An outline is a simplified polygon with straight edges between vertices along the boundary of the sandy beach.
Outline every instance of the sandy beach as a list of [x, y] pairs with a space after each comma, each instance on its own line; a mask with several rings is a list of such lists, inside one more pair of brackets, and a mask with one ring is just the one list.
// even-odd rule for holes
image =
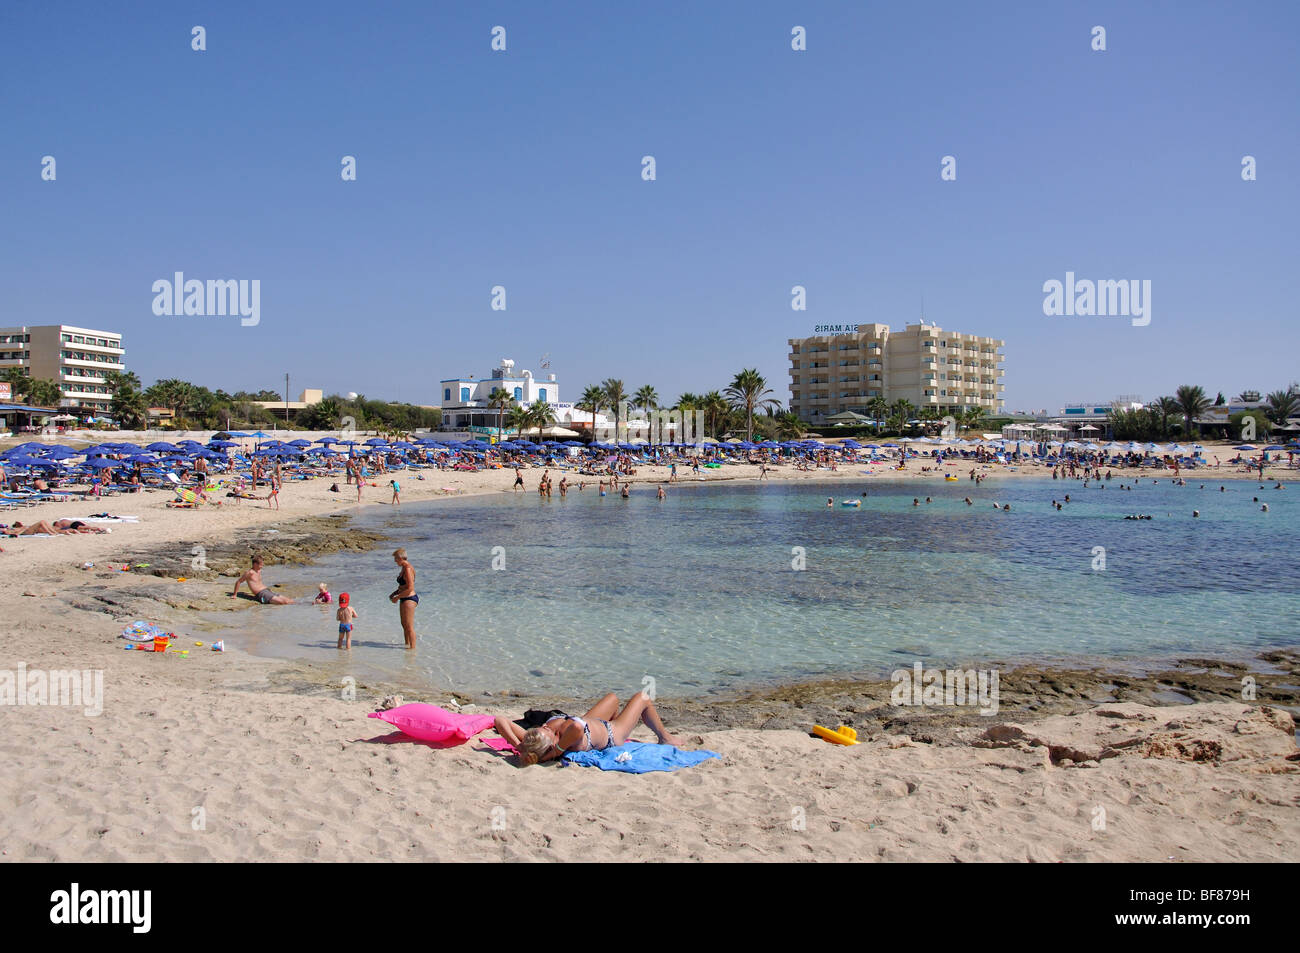
[[[365, 717], [389, 695], [513, 717], [546, 699], [459, 697], [445, 687], [360, 684], [349, 699], [318, 665], [211, 652], [194, 613], [226, 609], [251, 626], [267, 624], [267, 609], [228, 597], [234, 576], [255, 551], [272, 567], [343, 549], [388, 545], [380, 534], [349, 526], [356, 493], [339, 478], [340, 494], [324, 479], [287, 483], [277, 511], [250, 500], [184, 511], [166, 508], [169, 492], [150, 492], [21, 508], [0, 521], [84, 518], [98, 512], [139, 517], [99, 535], [3, 539], [4, 607], [12, 631], [0, 652], [0, 671], [101, 670], [103, 713], [48, 705], [4, 706], [3, 753], [13, 768], [0, 783], [0, 855], [6, 860], [899, 860], [1174, 861], [1291, 860], [1300, 832], [1294, 709], [1300, 656], [1283, 652], [1258, 661], [1259, 700], [1239, 699], [1241, 670], [1190, 660], [1175, 670], [1126, 678], [1118, 691], [1098, 694], [1105, 672], [1013, 671], [1005, 680], [1003, 709], [993, 718], [913, 715], [890, 706], [887, 685], [803, 685], [707, 707], [666, 698], [660, 703], [671, 726], [723, 758], [672, 774], [631, 776], [575, 767], [521, 768], [477, 742], [442, 750], [414, 742]], [[426, 471], [424, 481], [401, 476], [403, 502], [511, 490], [512, 469], [478, 472]], [[895, 479], [942, 480], [913, 460], [903, 475], [878, 465], [805, 472], [779, 467], [768, 479], [836, 483]], [[187, 634], [188, 657], [122, 651], [121, 628], [136, 618]], [[862, 745], [841, 748], [807, 735], [812, 722], [858, 724]], [[978, 491], [985, 498], [1000, 481], [1045, 476], [1047, 470], [998, 468]], [[1225, 468], [1183, 474], [1191, 485], [1257, 477]], [[699, 482], [757, 479], [758, 467], [732, 466]], [[1196, 704], [1153, 705], [1172, 683]], [[640, 468], [633, 486], [667, 480], [667, 469]], [[391, 496], [381, 475], [362, 508], [380, 505]], [[1269, 468], [1265, 481], [1286, 480], [1292, 471]], [[525, 474], [533, 493], [540, 469]], [[954, 464], [964, 483], [971, 464]]]

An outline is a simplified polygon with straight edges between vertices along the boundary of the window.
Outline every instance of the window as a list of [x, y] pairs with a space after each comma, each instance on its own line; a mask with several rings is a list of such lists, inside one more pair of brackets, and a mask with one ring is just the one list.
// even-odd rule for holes
[[460, 390], [460, 400], [463, 402], [468, 402], [470, 398], [470, 388], [466, 387], [462, 387]]
[[451, 390], [448, 388], [444, 388], [444, 401], [451, 401]]
[[546, 402], [548, 398], [547, 397], [547, 391], [544, 387], [539, 390], [539, 400], [542, 402]]
[[513, 396], [515, 400], [521, 400], [523, 396], [522, 388], [516, 386], [513, 390]]

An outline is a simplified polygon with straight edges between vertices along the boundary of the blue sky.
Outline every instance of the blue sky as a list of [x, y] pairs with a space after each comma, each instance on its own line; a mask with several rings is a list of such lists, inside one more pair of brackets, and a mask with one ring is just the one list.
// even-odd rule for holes
[[[1278, 389], [1297, 379], [1300, 68], [1293, 53], [1300, 12], [1296, 3], [1041, 3], [869, 5], [849, 2], [539, 3], [38, 3], [9, 0], [0, 9], [0, 260], [6, 295], [0, 324], [70, 323], [124, 332], [129, 365], [147, 382], [170, 375], [225, 389], [307, 387], [436, 404], [439, 378], [486, 373], [503, 356], [534, 370], [547, 353], [566, 400], [606, 376], [656, 386], [662, 398], [723, 387], [739, 368], [756, 365], [788, 401], [786, 340], [826, 323], [911, 323], [921, 315], [945, 328], [1005, 338], [1008, 410], [1135, 393], [1151, 398], [1189, 382], [1232, 396], [1243, 388]], [[155, 317], [151, 284], [178, 271], [189, 277], [260, 279], [261, 324], [242, 328], [235, 317]], [[1080, 277], [1152, 281], [1152, 323], [1138, 328], [1122, 317], [1044, 317], [1042, 284], [1070, 270]], [[357, 182], [340, 180], [341, 156], [357, 157]], [[957, 181], [940, 181], [941, 156], [957, 157]], [[1258, 181], [1241, 181], [1241, 156], [1257, 157]], [[790, 288], [807, 287], [808, 311], [791, 311]], [[789, 49], [793, 25], [807, 28], [807, 52]], [[506, 286], [507, 311], [489, 309], [492, 286]], [[492, 53], [490, 30], [506, 27], [508, 51]], [[640, 158], [655, 155], [658, 180], [642, 181]], [[193, 25], [207, 28], [207, 51], [190, 50]], [[1092, 26], [1107, 28], [1107, 51], [1090, 49]], [[41, 181], [42, 156], [56, 157], [57, 181]]]

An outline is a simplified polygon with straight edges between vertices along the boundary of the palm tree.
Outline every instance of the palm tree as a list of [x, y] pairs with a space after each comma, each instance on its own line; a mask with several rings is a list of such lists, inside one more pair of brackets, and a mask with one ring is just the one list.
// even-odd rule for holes
[[743, 409], [745, 413], [746, 431], [746, 441], [751, 440], [753, 433], [753, 413], [756, 408], [760, 409], [774, 405], [779, 405], [779, 400], [765, 396], [774, 392], [767, 385], [767, 381], [757, 370], [747, 368], [738, 373], [724, 392], [732, 407], [738, 411]]
[[916, 415], [916, 407], [909, 401], [905, 399], [898, 399], [890, 405], [890, 413], [891, 423], [901, 421], [897, 428], [901, 432], [907, 428], [908, 424]]
[[638, 389], [633, 398], [635, 406], [639, 406], [643, 411], [647, 413], [652, 409], [656, 407], [659, 399], [656, 389], [651, 385], [647, 384]]
[[1209, 401], [1201, 387], [1192, 385], [1182, 385], [1177, 388], [1176, 399], [1184, 415], [1184, 425], [1186, 437], [1192, 436], [1192, 429], [1196, 418], [1203, 414], [1209, 405]]
[[784, 439], [798, 439], [808, 432], [808, 427], [799, 419], [798, 415], [792, 412], [785, 412], [775, 415], [777, 437]]
[[623, 381], [611, 378], [604, 381], [601, 386], [604, 390], [608, 408], [613, 410], [615, 418], [615, 433], [613, 442], [618, 443], [621, 418], [622, 406], [626, 399], [625, 385]]
[[139, 390], [141, 386], [141, 382], [137, 374], [133, 371], [107, 371], [103, 379], [106, 385], [112, 392], [121, 388], [128, 387], [132, 389]]
[[187, 405], [192, 396], [193, 389], [192, 385], [178, 379], [165, 379], [158, 381], [145, 391], [144, 397], [148, 400], [171, 410], [176, 417], [182, 416], [182, 411]]
[[1163, 396], [1153, 402], [1152, 407], [1160, 419], [1160, 436], [1165, 436], [1168, 431], [1168, 419], [1180, 412], [1180, 406], [1178, 400], [1169, 396]]
[[518, 435], [522, 436], [525, 428], [531, 427], [531, 419], [528, 409], [516, 403], [511, 405], [505, 415], [505, 420]]
[[965, 429], [970, 430], [980, 428], [986, 416], [986, 408], [976, 405], [967, 408], [961, 412], [961, 417], [959, 422]]
[[528, 408], [527, 413], [529, 425], [538, 428], [538, 444], [542, 441], [542, 430], [556, 422], [556, 415], [553, 407], [545, 401], [536, 401]]
[[42, 407], [58, 407], [62, 397], [62, 390], [59, 384], [53, 379], [32, 379], [27, 382], [27, 400], [34, 405]]
[[591, 434], [593, 442], [597, 440], [596, 423], [596, 418], [600, 411], [606, 406], [607, 400], [605, 391], [602, 387], [595, 385], [588, 385], [577, 404], [578, 409], [591, 413]]
[[702, 410], [705, 416], [706, 433], [710, 432], [714, 438], [719, 438], [723, 431], [723, 424], [729, 409], [729, 404], [719, 391], [714, 390], [702, 396], [699, 400], [698, 409]]
[[1300, 408], [1300, 395], [1287, 391], [1277, 391], [1267, 395], [1266, 400], [1270, 406], [1269, 415], [1275, 423], [1281, 426], [1285, 426], [1289, 418], [1297, 413]]
[[514, 398], [510, 393], [499, 387], [494, 387], [488, 397], [488, 403], [490, 408], [497, 410], [498, 414], [498, 426], [497, 443], [501, 442], [502, 422], [506, 409], [514, 404]]
[[9, 367], [0, 372], [0, 382], [10, 383], [12, 396], [15, 401], [25, 398], [29, 391], [32, 381], [25, 368]]
[[130, 386], [120, 386], [115, 390], [110, 403], [110, 411], [116, 421], [130, 429], [143, 429], [148, 423], [148, 408], [143, 394]]
[[880, 425], [889, 414], [889, 404], [883, 396], [878, 396], [869, 399], [866, 405], [866, 409], [876, 423], [878, 431]]

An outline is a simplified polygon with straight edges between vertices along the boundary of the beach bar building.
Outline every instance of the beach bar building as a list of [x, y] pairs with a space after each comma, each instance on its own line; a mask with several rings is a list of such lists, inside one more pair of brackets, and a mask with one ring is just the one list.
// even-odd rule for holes
[[498, 422], [499, 412], [490, 405], [490, 396], [495, 389], [503, 390], [519, 405], [526, 407], [538, 401], [546, 402], [555, 408], [558, 418], [563, 409], [572, 409], [572, 405], [562, 405], [555, 373], [549, 373], [546, 380], [537, 380], [529, 369], [515, 371], [515, 361], [503, 358], [499, 366], [493, 369], [488, 377], [476, 379], [472, 376], [440, 380], [443, 430], [467, 431], [473, 428], [496, 429]]

